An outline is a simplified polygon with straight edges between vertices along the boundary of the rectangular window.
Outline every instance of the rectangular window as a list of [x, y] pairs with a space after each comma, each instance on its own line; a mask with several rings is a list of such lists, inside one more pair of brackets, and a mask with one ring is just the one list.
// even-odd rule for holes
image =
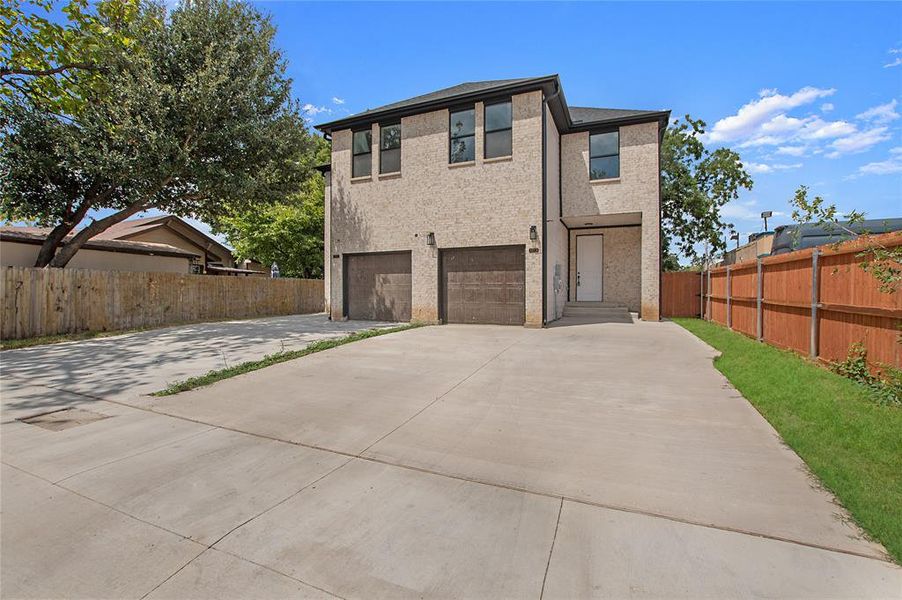
[[357, 131], [353, 132], [353, 150], [352, 177], [361, 177], [371, 175], [372, 143], [372, 132], [370, 128], [369, 130]]
[[401, 172], [401, 123], [387, 125], [380, 126], [380, 174]]
[[590, 135], [590, 166], [589, 170], [590, 180], [597, 180], [615, 178], [620, 177], [619, 136], [619, 131], [608, 132]]
[[475, 108], [454, 111], [450, 113], [450, 126], [449, 130], [450, 140], [449, 163], [456, 163], [475, 161]]
[[504, 157], [512, 155], [512, 109], [511, 100], [485, 105], [485, 139], [484, 158]]

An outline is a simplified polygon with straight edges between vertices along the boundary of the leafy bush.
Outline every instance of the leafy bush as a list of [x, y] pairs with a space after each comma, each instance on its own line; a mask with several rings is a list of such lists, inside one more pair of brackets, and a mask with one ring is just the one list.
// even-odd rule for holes
[[847, 358], [842, 361], [832, 363], [831, 368], [834, 372], [857, 382], [867, 387], [874, 400], [880, 404], [902, 406], [902, 369], [889, 365], [881, 365], [876, 374], [871, 372], [867, 360], [867, 351], [863, 344], [855, 343], [850, 348]]

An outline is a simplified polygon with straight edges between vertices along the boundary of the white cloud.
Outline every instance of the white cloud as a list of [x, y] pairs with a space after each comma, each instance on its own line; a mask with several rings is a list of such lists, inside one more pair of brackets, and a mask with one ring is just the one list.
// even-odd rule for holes
[[786, 164], [769, 164], [748, 162], [750, 163], [743, 163], [750, 173], [758, 174], [771, 173], [775, 171], [796, 169], [803, 167], [802, 163]]
[[724, 205], [721, 209], [721, 216], [730, 219], [750, 220], [760, 218], [760, 211], [756, 211], [756, 202], [752, 200], [743, 201], [735, 200]]
[[890, 122], [899, 118], [900, 116], [895, 110], [898, 103], [896, 98], [887, 103], [873, 107], [857, 115], [856, 118], [873, 122], [878, 124], [882, 124]]
[[337, 105], [341, 105], [345, 104], [345, 100], [342, 98], [336, 97], [332, 97], [332, 102]]
[[751, 101], [740, 108], [735, 115], [727, 117], [716, 122], [707, 137], [709, 141], [716, 143], [748, 139], [761, 136], [760, 129], [779, 115], [785, 118], [785, 112], [791, 109], [811, 103], [820, 98], [826, 97], [835, 93], [835, 89], [822, 89], [808, 86], [788, 96], [783, 95], [772, 89], [761, 90], [759, 99]]
[[805, 146], [782, 146], [777, 148], [776, 153], [781, 155], [785, 155], [799, 157], [804, 155], [807, 149]]
[[314, 116], [321, 113], [331, 113], [331, 109], [324, 106], [316, 106], [312, 104], [308, 103], [303, 105], [302, 109], [305, 113], [309, 115]]
[[828, 112], [833, 111], [835, 107], [832, 103], [825, 103], [821, 105], [821, 111], [824, 112]]
[[845, 154], [857, 153], [862, 152], [881, 142], [888, 140], [892, 137], [887, 133], [888, 128], [884, 126], [857, 132], [851, 135], [834, 140], [829, 146], [832, 151], [825, 155], [829, 158], [837, 158]]
[[859, 167], [858, 172], [859, 175], [882, 175], [902, 173], [902, 146], [890, 149], [890, 156], [887, 160], [876, 162], [872, 162]]

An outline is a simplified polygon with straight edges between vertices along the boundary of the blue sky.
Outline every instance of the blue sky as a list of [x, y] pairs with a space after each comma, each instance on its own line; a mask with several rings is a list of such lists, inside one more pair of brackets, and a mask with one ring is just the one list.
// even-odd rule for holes
[[902, 22], [902, 3], [468, 3], [464, 4], [256, 2], [261, 9], [270, 13], [279, 30], [277, 41], [288, 60], [296, 96], [306, 107], [313, 124], [465, 81], [559, 73], [570, 105], [672, 110], [675, 117], [688, 113], [709, 123], [709, 145], [723, 144], [739, 151], [754, 177], [754, 189], [726, 207], [725, 214], [743, 235], [763, 229], [759, 215], [762, 210], [774, 210], [771, 226], [791, 222], [788, 200], [801, 183], [844, 210], [863, 210], [871, 217], [902, 216]]

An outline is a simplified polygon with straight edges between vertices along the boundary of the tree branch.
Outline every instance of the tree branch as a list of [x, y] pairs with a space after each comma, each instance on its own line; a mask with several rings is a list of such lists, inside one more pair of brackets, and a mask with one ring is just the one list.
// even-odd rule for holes
[[97, 66], [87, 63], [71, 63], [73, 64], [62, 65], [47, 69], [29, 69], [5, 66], [0, 66], [0, 77], [7, 77], [13, 75], [35, 77], [48, 76], [65, 73], [67, 71], [79, 69], [86, 70], [98, 70]]

